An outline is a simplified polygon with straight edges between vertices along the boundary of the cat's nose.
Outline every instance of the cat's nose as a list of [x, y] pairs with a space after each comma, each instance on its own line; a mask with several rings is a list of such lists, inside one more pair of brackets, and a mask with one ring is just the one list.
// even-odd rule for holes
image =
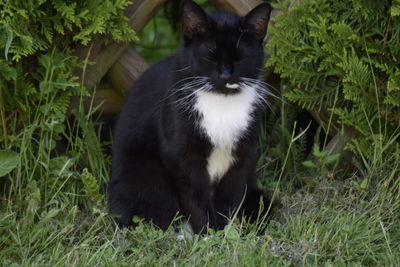
[[229, 80], [232, 74], [232, 72], [231, 68], [227, 67], [222, 67], [219, 72], [218, 74], [218, 78], [223, 81], [225, 82]]

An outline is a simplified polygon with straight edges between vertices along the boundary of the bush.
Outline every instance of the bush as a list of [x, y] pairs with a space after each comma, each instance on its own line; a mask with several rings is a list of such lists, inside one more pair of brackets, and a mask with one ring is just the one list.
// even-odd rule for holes
[[400, 0], [369, 1], [363, 0], [347, 1], [319, 0], [317, 1], [305, 1], [290, 10], [288, 3], [278, 6], [284, 13], [275, 19], [276, 23], [270, 32], [273, 36], [268, 45], [269, 55], [268, 65], [274, 67], [275, 71], [285, 78], [284, 97], [304, 108], [320, 111], [326, 109], [334, 114], [339, 122], [357, 130], [358, 136], [346, 147], [358, 153], [366, 167], [371, 167], [386, 160], [390, 161], [392, 168], [399, 165], [400, 107]]
[[[88, 95], [88, 91], [80, 84], [75, 74], [77, 67], [83, 64], [72, 53], [77, 44], [87, 44], [99, 34], [106, 34], [119, 41], [127, 41], [135, 39], [135, 34], [128, 24], [123, 12], [125, 8], [130, 2], [126, 0], [98, 0], [76, 1], [46, 0], [8, 1], [0, 0], [0, 94], [0, 151], [2, 160], [8, 158], [9, 165], [3, 167], [3, 176], [19, 163], [18, 167], [5, 179], [8, 188], [5, 198], [9, 198], [16, 204], [29, 206], [31, 195], [28, 188], [36, 187], [42, 203], [47, 203], [68, 196], [68, 200], [75, 204], [88, 202], [83, 198], [79, 198], [80, 194], [92, 192], [85, 187], [96, 188], [95, 181], [102, 179], [101, 184], [105, 183], [108, 171], [107, 158], [101, 151], [102, 147], [96, 136], [94, 125], [89, 119], [92, 114], [84, 114], [82, 109], [70, 110], [71, 95], [80, 96]], [[64, 147], [55, 149], [61, 139], [65, 140]], [[67, 121], [71, 114], [76, 118], [73, 122]], [[15, 154], [9, 151], [17, 152], [19, 158], [15, 161]], [[83, 177], [93, 177], [89, 181]], [[81, 173], [84, 167], [89, 169]]]

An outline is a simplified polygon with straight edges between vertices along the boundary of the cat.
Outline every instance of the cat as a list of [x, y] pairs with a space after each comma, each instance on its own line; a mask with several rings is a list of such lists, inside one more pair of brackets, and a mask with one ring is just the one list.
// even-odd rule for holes
[[184, 215], [194, 233], [201, 233], [207, 228], [222, 229], [227, 223], [227, 219], [240, 207], [239, 216], [257, 217], [261, 204], [265, 213], [271, 203], [256, 186], [257, 145], [260, 122], [268, 93], [267, 88], [261, 80], [264, 61], [263, 42], [271, 10], [270, 4], [264, 3], [260, 4], [243, 17], [225, 13], [208, 14], [193, 1], [185, 1], [182, 6], [182, 21], [183, 43], [176, 54], [152, 66], [135, 83], [117, 120], [113, 141], [111, 180], [108, 187], [110, 213], [114, 214], [119, 225], [123, 227], [132, 226], [132, 216], [141, 217], [162, 229], [167, 229], [177, 214]]

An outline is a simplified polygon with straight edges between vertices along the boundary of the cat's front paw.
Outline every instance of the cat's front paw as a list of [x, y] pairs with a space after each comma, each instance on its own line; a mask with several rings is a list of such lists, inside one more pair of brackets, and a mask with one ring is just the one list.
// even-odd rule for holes
[[209, 228], [211, 228], [215, 230], [220, 230], [224, 229], [224, 228], [227, 224], [228, 223], [228, 219], [223, 215], [218, 213], [215, 213], [209, 223]]

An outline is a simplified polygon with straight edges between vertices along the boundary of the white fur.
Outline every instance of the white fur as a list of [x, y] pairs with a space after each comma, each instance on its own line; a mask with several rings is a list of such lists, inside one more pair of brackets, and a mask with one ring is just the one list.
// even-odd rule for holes
[[233, 89], [238, 89], [239, 88], [239, 84], [237, 83], [232, 84], [228, 83], [227, 82], [225, 86], [228, 88]]
[[176, 235], [176, 239], [179, 241], [189, 240], [192, 241], [194, 233], [192, 228], [189, 222], [186, 222], [181, 225], [181, 226], [178, 233]]
[[230, 149], [226, 147], [214, 147], [210, 155], [209, 156], [207, 162], [208, 160], [207, 170], [210, 177], [213, 181], [217, 179], [218, 180], [224, 175], [235, 160], [232, 156], [231, 149]]
[[213, 146], [213, 150], [209, 156], [207, 170], [211, 180], [218, 182], [229, 169], [235, 160], [232, 154], [237, 142], [247, 129], [252, 119], [251, 114], [257, 99], [257, 95], [254, 88], [245, 86], [239, 93], [231, 95], [226, 95], [210, 92], [201, 92], [197, 93], [197, 98], [194, 106], [195, 110], [199, 112], [201, 116], [199, 123], [200, 127], [209, 138]]

